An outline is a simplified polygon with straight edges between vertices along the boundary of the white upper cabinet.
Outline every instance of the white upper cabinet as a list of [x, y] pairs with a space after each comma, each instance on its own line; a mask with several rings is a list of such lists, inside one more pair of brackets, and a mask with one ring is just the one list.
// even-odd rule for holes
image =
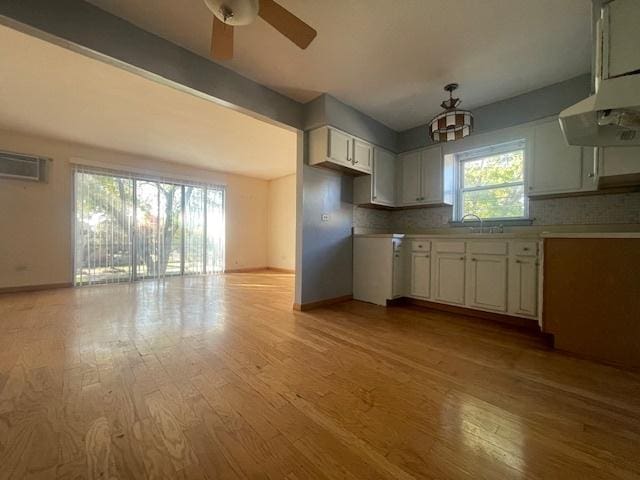
[[374, 147], [374, 159], [372, 179], [372, 203], [390, 206], [395, 205], [395, 170], [396, 156], [383, 149]]
[[451, 185], [445, 185], [453, 182], [453, 161], [445, 160], [441, 147], [437, 146], [407, 153], [400, 156], [400, 166], [401, 172], [399, 185], [400, 193], [399, 198], [400, 204], [404, 206], [418, 205], [452, 204], [452, 196], [448, 194], [453, 190]]
[[379, 205], [389, 207], [395, 206], [395, 202], [396, 180], [395, 176], [396, 168], [396, 159], [395, 155], [379, 147], [373, 147], [373, 161], [372, 174], [359, 176], [354, 178], [354, 187], [353, 202], [357, 205]]
[[554, 120], [533, 126], [533, 145], [530, 151], [532, 157], [527, 160], [528, 172], [528, 196], [578, 192], [596, 189], [593, 155], [593, 150], [575, 146], [569, 146], [565, 140], [558, 121]]
[[373, 158], [373, 146], [370, 144], [332, 127], [322, 127], [309, 132], [309, 143], [308, 156], [309, 164], [338, 169], [356, 175], [371, 173]]
[[603, 78], [609, 78], [627, 74], [640, 69], [640, 31], [640, 2], [636, 0], [614, 0], [604, 6], [601, 29], [604, 41], [602, 65], [603, 71]]
[[332, 129], [328, 129], [327, 132], [328, 136], [327, 149], [327, 157], [331, 160], [342, 165], [351, 166], [351, 159], [352, 139], [347, 135], [339, 131]]
[[400, 188], [400, 203], [403, 205], [411, 205], [421, 203], [421, 151], [415, 151], [402, 155], [400, 158], [401, 165]]
[[599, 187], [634, 185], [640, 185], [640, 147], [605, 147], [599, 148], [597, 154], [599, 159], [598, 176]]
[[373, 154], [373, 146], [370, 144], [354, 138], [353, 143], [353, 168], [369, 174], [372, 172]]
[[421, 174], [422, 188], [422, 201], [425, 203], [443, 203], [443, 191], [444, 169], [443, 157], [441, 148], [431, 148], [422, 151], [422, 170]]

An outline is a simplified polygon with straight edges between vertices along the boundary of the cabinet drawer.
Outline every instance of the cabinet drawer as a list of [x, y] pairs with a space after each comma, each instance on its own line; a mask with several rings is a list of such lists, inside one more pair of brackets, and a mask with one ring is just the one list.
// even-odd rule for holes
[[483, 242], [485, 241], [477, 242], [473, 242], [469, 242], [469, 253], [474, 254], [506, 255], [507, 251], [507, 242]]
[[430, 251], [431, 247], [431, 242], [428, 240], [413, 240], [411, 246], [412, 244], [412, 251], [415, 252], [426, 252]]
[[434, 242], [435, 247], [435, 251], [441, 253], [465, 253], [465, 242], [461, 241], [452, 241], [446, 242]]
[[512, 246], [512, 254], [520, 256], [537, 256], [537, 242], [532, 241], [530, 242], [514, 242]]

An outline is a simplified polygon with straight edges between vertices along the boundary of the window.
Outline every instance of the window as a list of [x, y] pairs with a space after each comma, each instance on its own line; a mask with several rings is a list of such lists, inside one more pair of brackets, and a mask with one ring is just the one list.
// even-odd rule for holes
[[165, 179], [161, 180], [77, 166], [74, 173], [75, 187], [75, 285], [85, 285], [98, 283], [127, 282], [145, 278], [159, 278], [163, 276], [222, 272], [224, 268], [224, 187], [208, 185], [192, 185]]
[[461, 220], [466, 214], [474, 214], [483, 219], [517, 219], [524, 218], [528, 215], [524, 186], [525, 140], [519, 140], [514, 142], [482, 148], [457, 154], [459, 187], [456, 202], [456, 220]]

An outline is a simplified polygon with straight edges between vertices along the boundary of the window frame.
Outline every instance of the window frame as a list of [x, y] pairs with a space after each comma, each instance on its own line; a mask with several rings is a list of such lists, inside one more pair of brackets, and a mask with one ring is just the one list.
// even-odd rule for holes
[[[527, 165], [528, 143], [526, 138], [520, 138], [515, 140], [476, 148], [460, 152], [454, 154], [455, 162], [456, 182], [456, 189], [454, 197], [454, 222], [460, 222], [463, 215], [463, 197], [465, 192], [481, 191], [518, 186], [522, 186], [523, 192], [524, 208], [522, 216], [514, 217], [492, 217], [482, 218], [483, 221], [516, 221], [529, 220], [529, 203], [526, 191], [527, 181]], [[521, 181], [511, 182], [507, 182], [500, 184], [493, 184], [486, 186], [464, 187], [464, 177], [463, 172], [465, 163], [487, 157], [495, 155], [508, 153], [521, 150], [523, 153], [523, 173]]]

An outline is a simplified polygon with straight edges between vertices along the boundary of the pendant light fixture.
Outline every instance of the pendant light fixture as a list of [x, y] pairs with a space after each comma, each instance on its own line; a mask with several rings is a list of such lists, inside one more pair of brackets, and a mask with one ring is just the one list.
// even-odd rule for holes
[[449, 99], [442, 102], [441, 107], [445, 110], [434, 117], [429, 124], [429, 133], [431, 138], [435, 143], [452, 141], [463, 138], [471, 134], [473, 130], [473, 116], [471, 112], [466, 110], [462, 110], [457, 108], [461, 103], [460, 98], [452, 98], [452, 93], [460, 86], [456, 83], [452, 83], [445, 86], [444, 90], [449, 92]]

